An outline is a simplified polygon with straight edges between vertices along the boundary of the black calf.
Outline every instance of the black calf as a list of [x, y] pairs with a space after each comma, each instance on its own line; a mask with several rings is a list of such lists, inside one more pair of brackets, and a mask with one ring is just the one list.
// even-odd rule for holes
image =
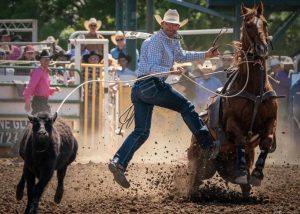
[[[27, 182], [27, 191], [28, 201], [25, 213], [38, 213], [38, 206], [40, 198], [46, 186], [52, 177], [55, 169], [57, 172], [58, 183], [54, 199], [55, 203], [60, 203], [62, 198], [64, 189], [63, 185], [64, 179], [68, 165], [75, 160], [78, 147], [77, 142], [70, 128], [63, 120], [59, 119], [56, 120], [57, 114], [52, 117], [47, 113], [41, 112], [34, 116], [29, 116], [30, 123], [25, 131], [24, 135], [20, 143], [19, 155], [24, 159], [24, 164], [22, 176], [17, 186], [16, 195], [17, 200], [22, 200], [24, 188]], [[35, 181], [36, 177], [38, 181], [36, 185]]]

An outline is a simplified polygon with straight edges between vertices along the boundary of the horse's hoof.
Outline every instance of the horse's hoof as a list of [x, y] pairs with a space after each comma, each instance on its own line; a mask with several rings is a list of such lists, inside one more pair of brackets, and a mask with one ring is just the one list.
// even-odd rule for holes
[[250, 178], [249, 183], [253, 186], [261, 186], [261, 182], [262, 180], [256, 177], [251, 175]]
[[237, 170], [236, 173], [236, 177], [234, 181], [236, 184], [248, 184], [247, 172], [244, 170]]
[[247, 175], [243, 175], [245, 176], [239, 176], [235, 178], [234, 182], [237, 184], [248, 184], [248, 182]]
[[249, 198], [250, 197], [251, 185], [249, 184], [245, 184], [247, 185], [243, 184], [241, 185], [240, 185], [242, 192], [243, 199], [244, 198]]

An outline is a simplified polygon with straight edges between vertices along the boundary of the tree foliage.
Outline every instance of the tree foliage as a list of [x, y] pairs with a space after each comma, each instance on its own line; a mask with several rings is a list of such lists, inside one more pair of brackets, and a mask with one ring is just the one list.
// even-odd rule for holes
[[[74, 31], [80, 30], [84, 30], [83, 26], [83, 22], [91, 17], [94, 17], [102, 21], [102, 30], [115, 30], [115, 1], [113, 0], [57, 0], [0, 0], [0, 19], [37, 19], [39, 27], [39, 40], [44, 40], [47, 36], [52, 35], [56, 38], [60, 38], [60, 45], [66, 47], [65, 43], [68, 35]], [[233, 24], [220, 18], [211, 16], [197, 11], [173, 4], [167, 1], [161, 1], [155, 0], [155, 13], [162, 16], [168, 8], [177, 9], [182, 19], [189, 18], [189, 23], [182, 29], [202, 29], [228, 27], [233, 27]], [[300, 18], [297, 19], [276, 45], [276, 49], [272, 54], [287, 55], [294, 55], [300, 52], [299, 44], [300, 42]], [[191, 49], [205, 49], [209, 47], [214, 39], [216, 35], [202, 35], [200, 36], [185, 36], [184, 39], [186, 48]], [[284, 21], [290, 12], [273, 13], [272, 11], [266, 11], [268, 20], [270, 24], [270, 31], [275, 32], [278, 27], [282, 25]], [[146, 12], [146, 4], [145, 0], [137, 0], [137, 16], [138, 14], [137, 25], [139, 30], [145, 30]], [[223, 45], [223, 49], [228, 49], [227, 44], [233, 41], [233, 36], [228, 34], [221, 38], [219, 43]], [[202, 6], [206, 6], [206, 0], [185, 0], [189, 2], [197, 4]], [[221, 13], [234, 16], [234, 7], [230, 10], [216, 9]], [[159, 25], [155, 21], [155, 30], [159, 30]]]

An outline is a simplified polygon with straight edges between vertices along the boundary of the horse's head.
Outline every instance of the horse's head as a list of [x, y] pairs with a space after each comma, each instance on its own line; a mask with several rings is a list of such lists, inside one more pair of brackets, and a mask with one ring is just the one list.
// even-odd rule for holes
[[258, 56], [261, 57], [265, 57], [268, 55], [269, 49], [271, 45], [271, 38], [269, 34], [267, 26], [267, 22], [263, 15], [263, 5], [261, 1], [260, 3], [257, 7], [251, 8], [247, 8], [242, 2], [241, 6], [242, 16], [244, 17], [241, 30], [241, 38], [242, 46], [243, 50], [252, 52], [253, 54]]

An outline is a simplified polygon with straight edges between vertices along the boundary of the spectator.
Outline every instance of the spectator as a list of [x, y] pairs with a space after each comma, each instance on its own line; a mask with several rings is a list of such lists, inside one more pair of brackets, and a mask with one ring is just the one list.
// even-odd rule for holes
[[[35, 61], [36, 59], [36, 52], [33, 46], [31, 45], [26, 45], [23, 52], [22, 57], [18, 60], [27, 61]], [[25, 68], [16, 68], [15, 75], [29, 75], [31, 71], [31, 69]], [[35, 62], [31, 62], [25, 63], [25, 62], [24, 63], [18, 65], [21, 66], [30, 66], [37, 67], [37, 64]]]
[[[101, 73], [102, 69], [100, 69], [100, 61], [102, 60], [103, 56], [94, 51], [92, 51], [88, 54], [83, 56], [83, 62], [88, 64], [92, 64], [94, 66], [88, 66], [86, 71], [86, 67], [83, 68], [82, 73], [82, 77], [83, 81], [94, 80], [96, 80], [101, 77]], [[92, 107], [93, 93], [93, 85], [95, 85], [94, 97], [95, 99], [95, 110], [94, 108], [96, 118], [99, 118], [99, 113], [100, 115], [99, 108], [99, 104], [101, 101], [99, 95], [99, 82], [90, 82], [92, 83], [88, 83], [88, 96], [87, 100], [88, 104], [88, 110], [87, 108], [88, 114], [88, 121], [91, 121], [92, 111], [93, 111]], [[95, 128], [97, 129], [100, 125], [98, 120], [96, 120], [95, 123]], [[86, 79], [86, 72], [88, 72], [88, 79]], [[95, 65], [99, 65], [95, 67], [94, 68]], [[89, 131], [90, 129], [92, 127], [89, 127]], [[95, 74], [95, 76], [92, 75]], [[85, 91], [85, 86], [84, 89]], [[86, 103], [86, 98], [85, 101]]]
[[31, 45], [26, 45], [24, 49], [23, 54], [21, 58], [18, 60], [31, 61], [35, 61], [36, 59], [36, 52], [33, 46]]
[[[209, 89], [213, 91], [215, 91], [219, 88], [223, 86], [222, 82], [216, 77], [213, 75], [209, 75], [209, 73], [212, 73], [214, 69], [212, 64], [210, 60], [205, 60], [202, 66], [199, 64], [197, 69], [196, 70], [197, 74], [204, 75], [196, 79], [196, 82], [204, 87]], [[194, 103], [198, 110], [202, 111], [206, 109], [208, 102], [209, 104], [209, 97], [213, 95], [213, 94], [197, 86], [196, 89], [196, 95]]]
[[226, 73], [227, 69], [231, 67], [233, 63], [233, 57], [229, 50], [225, 50], [223, 54], [220, 59], [221, 59], [221, 66], [215, 70], [218, 72], [220, 72], [221, 73], [216, 73], [215, 76], [216, 77], [221, 81], [223, 85], [225, 84], [227, 80], [227, 76]]
[[[119, 31], [117, 31], [116, 34], [111, 36], [111, 40], [112, 42], [116, 47], [110, 50], [110, 52], [113, 58], [117, 60], [120, 53], [127, 55], [126, 48], [125, 36], [124, 36], [123, 32]], [[138, 50], [136, 50], [136, 53], [137, 61], [138, 63], [139, 54]]]
[[53, 55], [53, 61], [55, 61], [55, 67], [59, 69], [57, 70], [56, 71], [57, 79], [58, 83], [63, 83], [66, 85], [75, 83], [74, 82], [74, 72], [70, 70], [68, 70], [64, 69], [69, 67], [68, 66], [71, 55], [66, 53], [63, 49]]
[[[128, 68], [127, 67], [127, 66], [131, 59], [129, 56], [124, 54], [125, 53], [120, 53], [118, 57], [118, 63], [121, 67], [116, 70], [116, 74], [120, 80], [125, 81], [133, 80], [136, 79], [136, 75], [133, 71]], [[131, 85], [134, 83], [132, 82], [131, 82], [127, 84], [126, 83], [123, 85]]]
[[[89, 20], [84, 22], [84, 26], [87, 31], [89, 31], [85, 36], [86, 39], [104, 39], [104, 38], [101, 34], [97, 34], [97, 32], [100, 28], [102, 23], [100, 20], [96, 20], [95, 18], [90, 18]], [[83, 45], [83, 49], [87, 49], [89, 52], [93, 51], [99, 54], [103, 55], [103, 48], [104, 48], [102, 44], [86, 44], [88, 45]]]
[[[20, 58], [21, 56], [21, 49], [18, 47], [14, 45], [9, 45], [11, 44], [7, 45], [8, 47], [9, 52], [7, 56], [7, 59], [10, 60], [16, 60]], [[3, 42], [11, 42], [12, 35], [11, 33], [4, 29], [0, 34], [0, 41]]]
[[[50, 72], [49, 65], [51, 57], [51, 56], [48, 50], [43, 50], [38, 58], [40, 61], [41, 66], [37, 68], [33, 70], [33, 71], [30, 75], [30, 79], [29, 83], [25, 89], [23, 93], [25, 100], [25, 110], [29, 113], [32, 106], [32, 114], [36, 114], [38, 112], [42, 111], [51, 112], [50, 107], [48, 103], [48, 97], [54, 94], [54, 92], [59, 92], [61, 88], [57, 87], [50, 87]], [[32, 95], [33, 97], [31, 107], [30, 106], [30, 99]]]
[[278, 99], [278, 108], [279, 106], [278, 113], [279, 119], [285, 120], [287, 119], [287, 115], [288, 105], [287, 98], [289, 95], [289, 91], [291, 83], [288, 72], [285, 72], [282, 67], [282, 65], [278, 59], [274, 58], [273, 58], [270, 65], [271, 67], [271, 69], [275, 79], [279, 81], [279, 83], [275, 83], [273, 84], [273, 88], [275, 91], [277, 95], [284, 95], [287, 97]]
[[54, 54], [55, 54], [63, 50], [63, 48], [58, 45], [59, 39], [55, 39], [54, 36], [48, 36], [46, 40], [45, 41], [45, 42], [52, 43], [52, 47], [51, 45]]

